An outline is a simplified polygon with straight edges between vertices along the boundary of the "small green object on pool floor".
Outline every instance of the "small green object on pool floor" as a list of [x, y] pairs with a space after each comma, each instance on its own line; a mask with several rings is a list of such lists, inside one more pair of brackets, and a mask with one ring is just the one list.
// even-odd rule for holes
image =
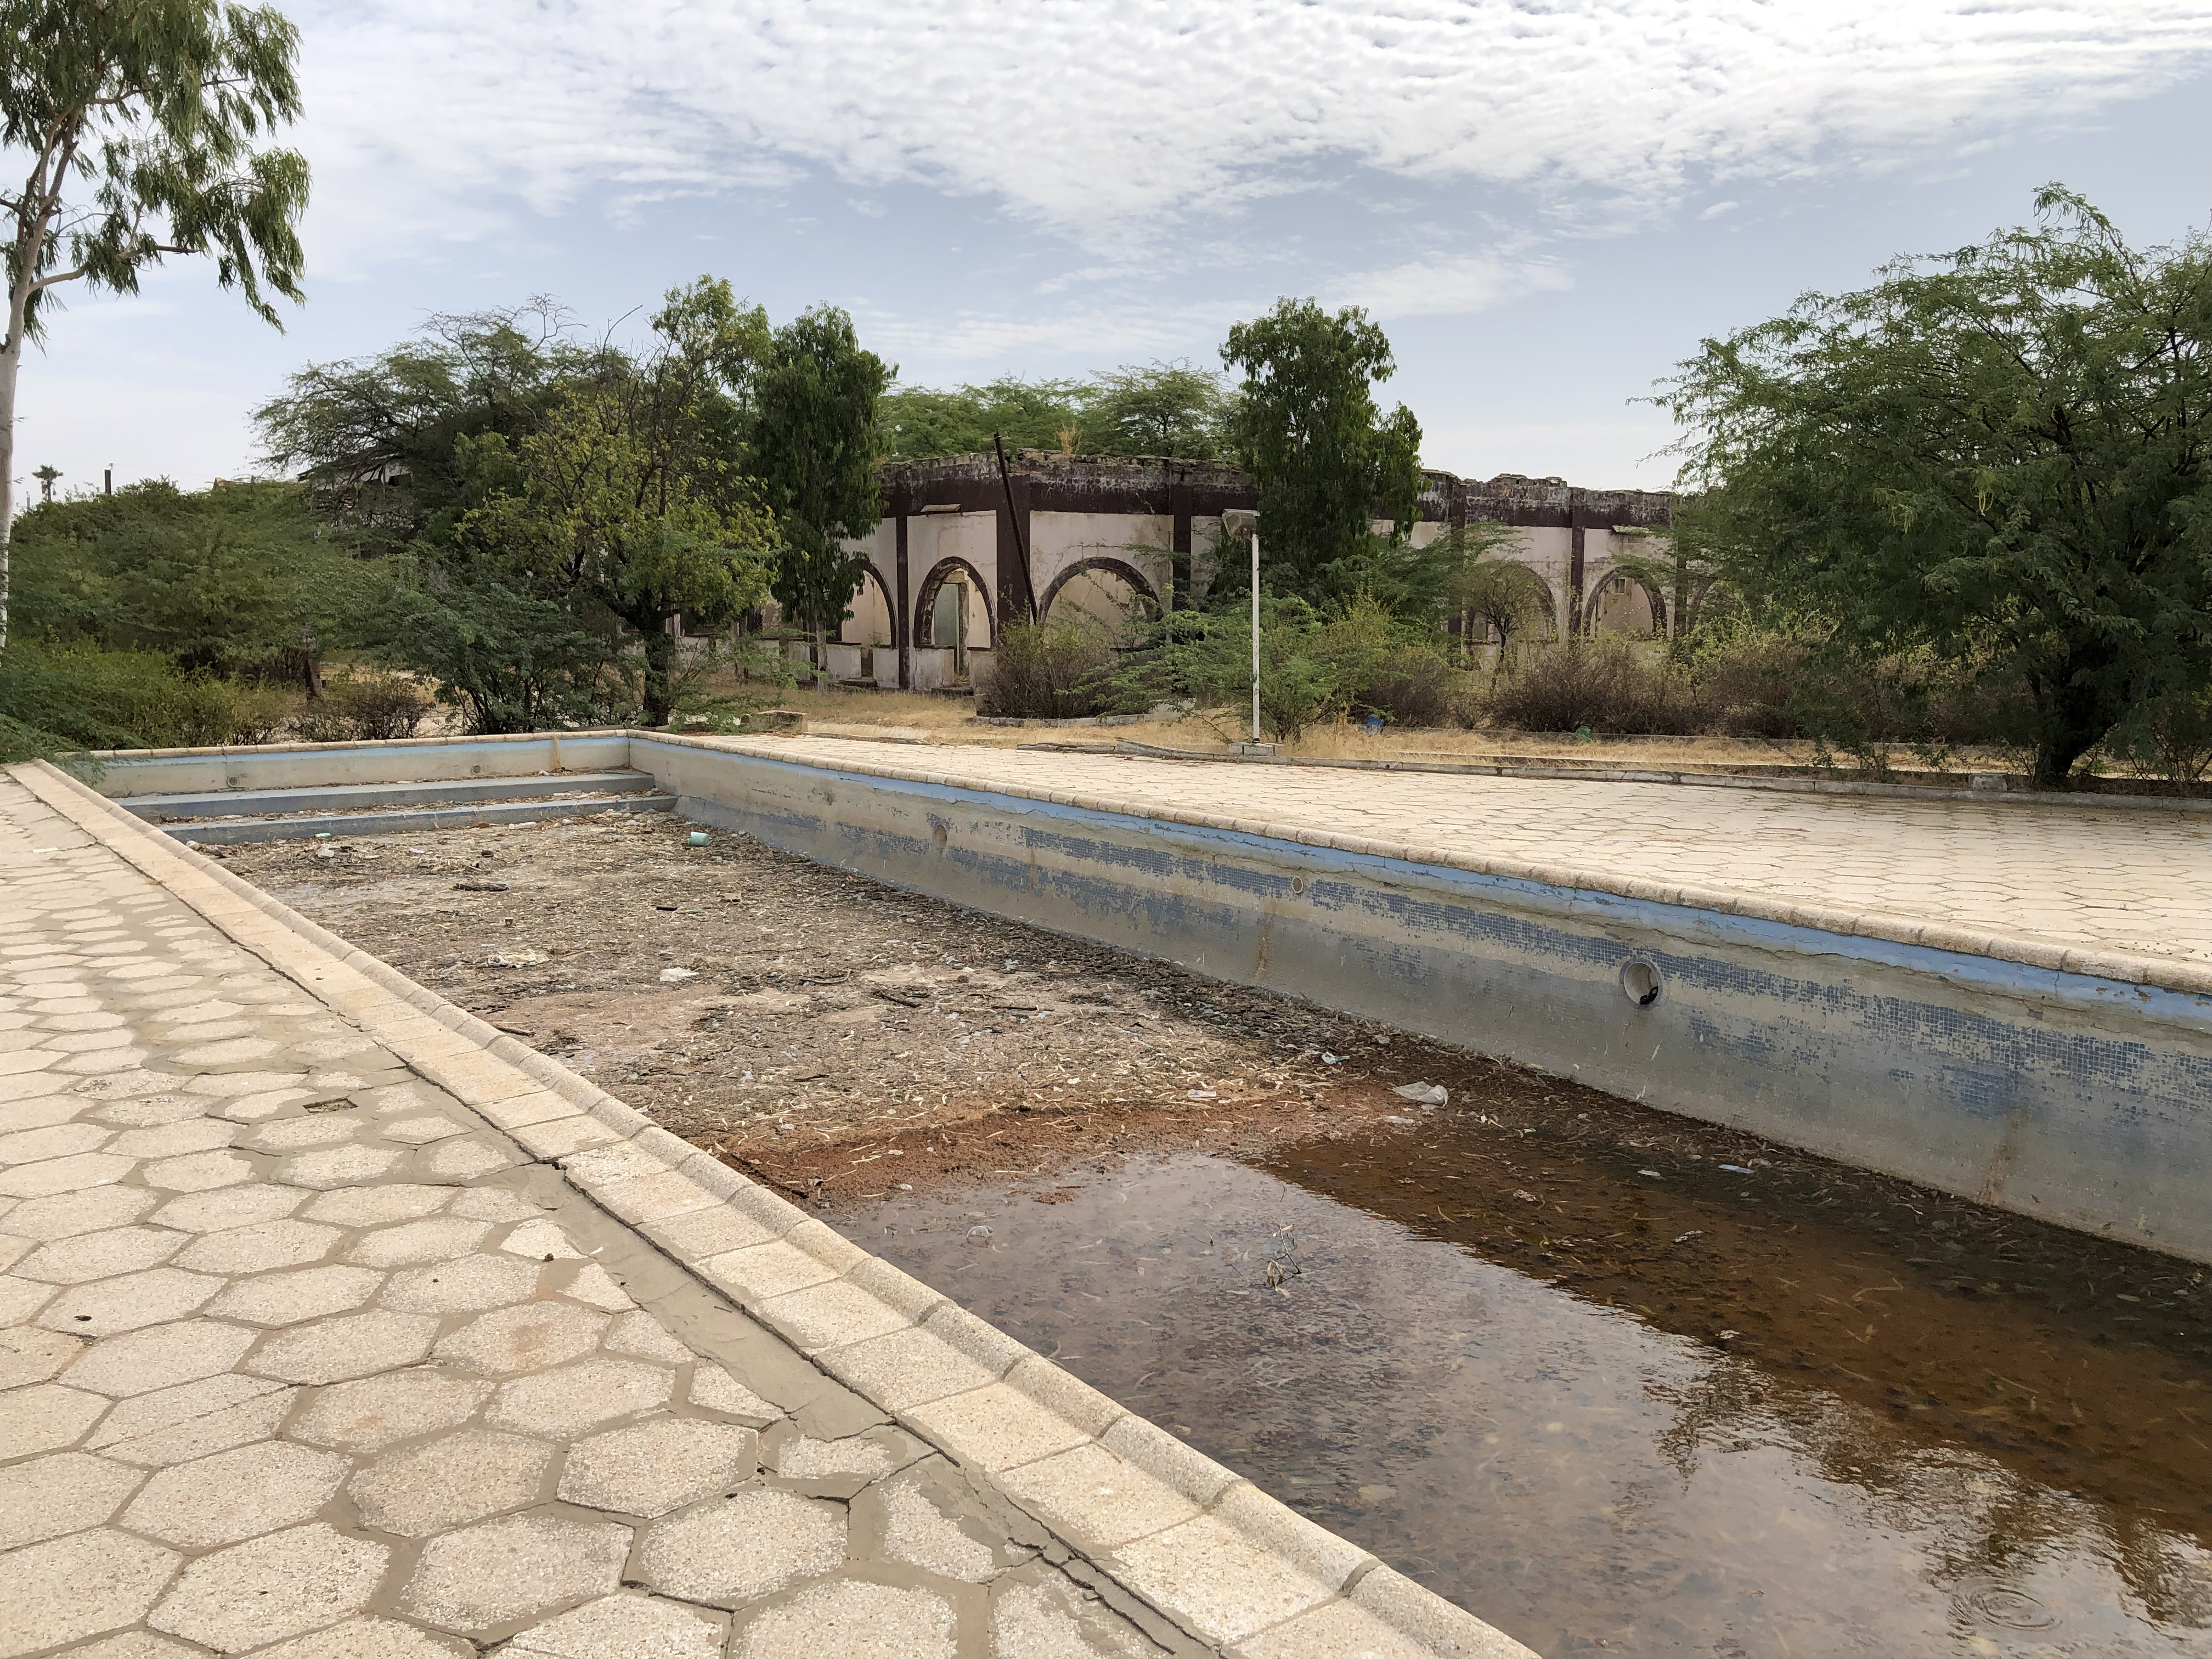
[[688, 839], [689, 844], [695, 847], [702, 847], [709, 844], [710, 837], [707, 831], [696, 830], [689, 833]]

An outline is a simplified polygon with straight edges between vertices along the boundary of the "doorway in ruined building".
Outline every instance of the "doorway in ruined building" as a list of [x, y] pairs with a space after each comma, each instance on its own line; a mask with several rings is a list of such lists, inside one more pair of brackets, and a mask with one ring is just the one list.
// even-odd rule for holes
[[955, 684], [967, 684], [969, 678], [968, 635], [970, 588], [963, 575], [954, 574], [941, 583], [936, 590], [932, 609], [931, 640], [933, 646], [952, 650], [951, 677]]

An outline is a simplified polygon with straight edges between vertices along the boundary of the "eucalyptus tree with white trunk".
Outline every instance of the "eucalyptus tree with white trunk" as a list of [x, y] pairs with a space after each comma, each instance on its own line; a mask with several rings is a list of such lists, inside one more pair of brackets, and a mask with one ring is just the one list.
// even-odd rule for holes
[[141, 273], [172, 253], [213, 256], [221, 285], [238, 288], [258, 314], [281, 329], [270, 292], [300, 301], [302, 253], [296, 229], [308, 195], [308, 167], [300, 153], [257, 142], [300, 116], [296, 28], [274, 8], [217, 3], [216, 0], [0, 0], [0, 222], [5, 241], [8, 313], [0, 349], [0, 649], [7, 645], [8, 537], [15, 506], [12, 473], [17, 383], [26, 343], [39, 338], [56, 289], [73, 282], [120, 295], [137, 292]]

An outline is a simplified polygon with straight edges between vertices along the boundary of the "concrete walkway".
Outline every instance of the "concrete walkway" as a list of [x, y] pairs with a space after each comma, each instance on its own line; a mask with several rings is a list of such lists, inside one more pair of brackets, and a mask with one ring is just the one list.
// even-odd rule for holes
[[453, 1659], [493, 1649], [520, 1659], [1125, 1659], [1166, 1652], [1276, 1659], [1526, 1653], [592, 1090], [372, 963], [43, 768], [0, 776], [0, 1658], [161, 1659], [248, 1652], [272, 1659]]
[[1990, 935], [2181, 968], [2192, 986], [2212, 962], [2212, 815], [2157, 810], [1813, 795], [1650, 784], [1342, 771], [968, 747], [929, 747], [801, 737], [713, 744], [814, 764], [1015, 791], [1082, 805], [1344, 844], [1362, 842], [1404, 857], [1440, 854], [1493, 871], [1656, 898], [1735, 899], [1820, 927], [1898, 934], [1937, 927], [1969, 942]]

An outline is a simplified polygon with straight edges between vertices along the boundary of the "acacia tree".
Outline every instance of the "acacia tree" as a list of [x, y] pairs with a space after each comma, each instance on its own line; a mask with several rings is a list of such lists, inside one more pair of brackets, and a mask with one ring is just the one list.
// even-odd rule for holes
[[136, 293], [143, 271], [171, 254], [211, 254], [221, 285], [239, 288], [258, 315], [282, 326], [264, 289], [299, 301], [303, 257], [296, 230], [309, 191], [307, 163], [292, 149], [256, 147], [256, 139], [300, 115], [295, 27], [276, 10], [200, 0], [4, 0], [0, 4], [0, 143], [23, 183], [0, 191], [0, 232], [6, 235], [7, 320], [0, 344], [0, 647], [6, 644], [8, 559], [16, 390], [25, 343], [39, 337], [54, 289], [74, 281], [114, 293]]
[[850, 315], [833, 306], [815, 307], [775, 332], [754, 390], [757, 415], [750, 459], [781, 531], [771, 590], [781, 605], [813, 635], [815, 663], [820, 665], [825, 634], [841, 625], [868, 568], [866, 556], [847, 552], [842, 543], [872, 533], [881, 518], [882, 501], [877, 481], [878, 405], [893, 373], [873, 354], [860, 348]]
[[[1373, 516], [1391, 518], [1401, 544], [1409, 534], [1421, 485], [1419, 422], [1402, 404], [1385, 418], [1376, 405], [1371, 387], [1395, 372], [1389, 338], [1360, 307], [1348, 307], [1332, 316], [1316, 301], [1283, 299], [1262, 319], [1233, 325], [1221, 352], [1224, 362], [1244, 372], [1228, 428], [1235, 458], [1259, 480], [1261, 539], [1282, 592], [1310, 600], [1346, 600], [1372, 583]], [[1233, 561], [1221, 571], [1223, 591], [1243, 588]]]
[[1094, 377], [1085, 396], [1079, 433], [1080, 447], [1089, 453], [1212, 460], [1221, 454], [1228, 407], [1218, 374], [1179, 361], [1139, 368], [1127, 366]]
[[612, 356], [595, 378], [560, 395], [538, 428], [514, 441], [495, 431], [459, 441], [459, 461], [481, 502], [462, 514], [446, 568], [465, 581], [561, 606], [583, 624], [606, 618], [635, 631], [643, 663], [641, 700], [647, 725], [665, 725], [673, 708], [676, 646], [669, 624], [680, 615], [725, 621], [762, 599], [773, 526], [757, 503], [737, 446], [738, 386], [749, 372], [756, 317], [732, 300], [726, 283], [707, 279], [672, 294], [653, 322], [665, 343], [640, 362]]
[[1685, 513], [1698, 544], [1747, 598], [1818, 622], [1832, 657], [1863, 661], [1923, 648], [1968, 671], [2024, 684], [2033, 701], [2035, 782], [2060, 787], [2085, 752], [2212, 684], [2212, 243], [2197, 236], [2175, 247], [2136, 252], [2081, 198], [2053, 185], [2037, 196], [2039, 222], [1937, 258], [1899, 260], [1863, 292], [1807, 297], [1784, 316], [1704, 345], [1659, 399], [1691, 431], [1682, 483], [1701, 495]]

